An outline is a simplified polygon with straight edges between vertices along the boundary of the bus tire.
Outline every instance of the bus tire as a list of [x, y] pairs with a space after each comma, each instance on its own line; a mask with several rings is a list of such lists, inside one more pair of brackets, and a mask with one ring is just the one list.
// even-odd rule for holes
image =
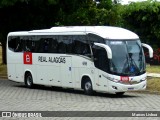
[[85, 94], [90, 95], [91, 95], [93, 94], [93, 90], [91, 81], [88, 79], [86, 81], [85, 79], [84, 86], [84, 90]]
[[119, 96], [123, 96], [125, 92], [117, 92], [116, 95]]
[[27, 72], [29, 73], [26, 73], [25, 78], [25, 83], [26, 87], [31, 88], [32, 88], [34, 84], [33, 83], [33, 77], [32, 77], [31, 73]]

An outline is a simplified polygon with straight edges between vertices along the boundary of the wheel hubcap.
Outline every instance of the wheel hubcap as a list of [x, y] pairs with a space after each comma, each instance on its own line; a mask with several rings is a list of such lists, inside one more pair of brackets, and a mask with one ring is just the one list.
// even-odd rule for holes
[[32, 79], [29, 75], [27, 78], [27, 84], [30, 86], [32, 82]]
[[88, 81], [85, 85], [85, 89], [87, 90], [91, 89], [91, 85]]

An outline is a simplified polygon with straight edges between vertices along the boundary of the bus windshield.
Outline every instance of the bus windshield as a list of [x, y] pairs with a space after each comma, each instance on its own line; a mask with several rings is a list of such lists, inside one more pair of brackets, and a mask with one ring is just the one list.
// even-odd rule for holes
[[107, 40], [106, 43], [111, 48], [112, 52], [112, 58], [110, 62], [110, 72], [114, 74], [121, 75], [136, 75], [143, 74], [145, 71], [145, 60], [143, 51], [140, 40]]

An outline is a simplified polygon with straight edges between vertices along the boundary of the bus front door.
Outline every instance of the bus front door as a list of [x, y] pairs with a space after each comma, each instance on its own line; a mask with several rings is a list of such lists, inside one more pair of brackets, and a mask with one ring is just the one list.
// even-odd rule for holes
[[94, 64], [96, 68], [95, 71], [96, 75], [95, 73], [95, 79], [96, 89], [99, 91], [107, 91], [108, 89], [108, 82], [105, 76], [106, 76], [107, 72], [109, 68], [108, 67], [108, 62], [107, 53], [105, 49], [101, 47], [97, 46], [93, 47], [94, 60]]

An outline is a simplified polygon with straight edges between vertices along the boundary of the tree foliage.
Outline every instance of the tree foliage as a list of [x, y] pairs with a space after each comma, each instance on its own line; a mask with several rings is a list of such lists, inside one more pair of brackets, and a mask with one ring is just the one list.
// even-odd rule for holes
[[1, 0], [0, 3], [0, 17], [1, 15], [0, 24], [0, 41], [2, 44], [3, 62], [4, 63], [6, 63], [6, 50], [6, 37], [9, 32], [13, 31], [17, 31], [28, 30], [37, 29], [48, 28], [55, 25], [55, 20], [56, 22], [55, 15], [56, 17], [58, 13], [56, 12], [57, 10], [56, 3], [57, 5], [58, 0], [11, 0], [13, 1], [7, 0]]
[[154, 45], [154, 47], [160, 47], [160, 2], [159, 2], [148, 0], [149, 1], [141, 2], [132, 3], [125, 7], [125, 12], [123, 14], [123, 19], [125, 23], [125, 27], [129, 29], [130, 29], [135, 32], [140, 36], [143, 41], [148, 43]]
[[18, 31], [49, 28], [53, 26], [63, 26], [86, 25], [100, 25], [117, 26], [124, 27], [133, 31], [137, 33], [143, 41], [150, 44], [154, 44], [160, 47], [160, 3], [152, 0], [149, 0], [144, 2], [140, 2], [132, 3], [128, 5], [121, 5], [120, 2], [122, 0], [114, 0], [112, 3], [112, 0], [101, 0], [99, 4], [97, 4], [92, 0], [0, 0], [0, 17], [1, 15], [0, 24], [0, 42], [2, 43], [3, 51], [3, 63], [5, 63], [5, 55], [6, 37], [9, 32], [14, 31]]

